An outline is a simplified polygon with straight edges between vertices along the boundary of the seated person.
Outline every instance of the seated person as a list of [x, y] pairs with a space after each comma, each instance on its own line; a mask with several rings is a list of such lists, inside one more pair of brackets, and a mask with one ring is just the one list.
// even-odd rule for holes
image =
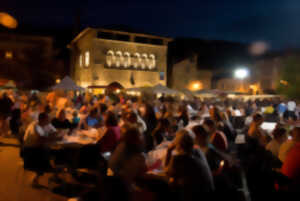
[[274, 156], [278, 157], [279, 153], [279, 151], [281, 144], [285, 142], [287, 138], [286, 133], [286, 129], [282, 128], [276, 128], [273, 132], [273, 139], [267, 144], [266, 149], [270, 151], [271, 151]]
[[39, 185], [38, 182], [39, 177], [43, 175], [43, 173], [48, 171], [52, 169], [50, 163], [50, 156], [46, 144], [53, 141], [57, 140], [56, 133], [56, 129], [49, 123], [49, 119], [47, 113], [40, 113], [38, 119], [38, 120], [31, 123], [26, 130], [24, 137], [23, 149], [24, 167], [25, 169], [28, 168], [36, 172], [36, 176], [33, 181], [33, 186]]
[[64, 109], [62, 109], [57, 112], [56, 118], [53, 119], [51, 123], [52, 123], [53, 126], [57, 129], [70, 129], [74, 128], [74, 125], [66, 118], [66, 114]]
[[109, 170], [110, 174], [114, 175], [119, 176], [123, 179], [129, 184], [133, 184], [136, 180], [136, 179], [140, 178], [144, 176], [147, 170], [146, 161], [144, 154], [143, 155], [144, 144], [143, 140], [141, 136], [142, 136], [137, 128], [131, 127], [124, 134], [120, 142], [111, 156], [108, 163]]
[[116, 117], [114, 113], [112, 112], [107, 112], [104, 117], [105, 124], [104, 133], [103, 137], [102, 137], [98, 143], [100, 146], [100, 151], [101, 153], [108, 152], [113, 152], [116, 147], [118, 142], [119, 142], [121, 135], [121, 130], [119, 126], [118, 127], [118, 122]]
[[98, 112], [97, 108], [95, 108], [90, 111], [88, 116], [84, 119], [83, 120], [80, 124], [80, 128], [86, 129], [91, 128], [97, 128], [101, 127], [101, 117], [98, 116]]
[[294, 145], [287, 154], [286, 158], [283, 164], [281, 171], [284, 175], [288, 176], [292, 181], [288, 188], [288, 191], [297, 192], [299, 192], [300, 184], [300, 127], [297, 127], [293, 129], [295, 133], [293, 137], [294, 139], [295, 144]]
[[[211, 172], [205, 161], [205, 157], [198, 153], [200, 152], [195, 152], [194, 147], [193, 149], [194, 144], [193, 140], [188, 131], [184, 130], [177, 131], [176, 137], [173, 144], [169, 146], [165, 163], [166, 167], [166, 173], [175, 188], [179, 190], [180, 194], [179, 196], [182, 196], [183, 200], [196, 200], [200, 193], [209, 193], [214, 191], [214, 184]], [[172, 155], [173, 150], [176, 151], [176, 155]]]
[[259, 141], [259, 142], [262, 146], [266, 146], [267, 142], [267, 134], [262, 130], [260, 126], [261, 126], [264, 121], [264, 119], [262, 115], [260, 114], [256, 114], [253, 116], [253, 120], [251, 124], [250, 125], [248, 132], [248, 136], [255, 139]]
[[216, 147], [218, 149], [222, 151], [227, 151], [228, 147], [228, 142], [227, 138], [224, 133], [216, 129], [218, 128], [216, 126], [213, 120], [208, 119], [206, 120], [205, 120], [203, 125], [205, 129], [209, 132], [210, 136], [210, 143]]

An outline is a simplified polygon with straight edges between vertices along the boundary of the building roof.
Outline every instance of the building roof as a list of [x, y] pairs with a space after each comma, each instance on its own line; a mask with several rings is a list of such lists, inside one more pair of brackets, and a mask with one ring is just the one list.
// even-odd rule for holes
[[75, 43], [76, 42], [85, 35], [89, 32], [96, 29], [96, 30], [100, 31], [116, 33], [123, 34], [133, 34], [137, 36], [148, 37], [157, 39], [161, 39], [171, 41], [172, 39], [172, 38], [160, 36], [144, 33], [140, 32], [136, 32], [132, 29], [123, 29], [122, 27], [118, 28], [117, 27], [119, 26], [117, 26], [113, 28], [96, 28], [88, 27], [86, 28], [77, 35], [71, 42], [71, 44]]

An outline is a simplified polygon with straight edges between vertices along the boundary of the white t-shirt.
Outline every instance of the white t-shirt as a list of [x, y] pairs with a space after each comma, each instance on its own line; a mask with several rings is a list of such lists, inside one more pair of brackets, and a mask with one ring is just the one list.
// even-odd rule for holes
[[295, 111], [296, 107], [296, 103], [293, 101], [289, 101], [287, 107], [289, 112], [290, 111]]
[[52, 124], [49, 124], [43, 127], [42, 128], [39, 124], [38, 126], [38, 121], [35, 121], [31, 123], [26, 130], [24, 137], [24, 146], [26, 147], [30, 147], [39, 145], [39, 137], [47, 137], [50, 136], [48, 135], [57, 131]]

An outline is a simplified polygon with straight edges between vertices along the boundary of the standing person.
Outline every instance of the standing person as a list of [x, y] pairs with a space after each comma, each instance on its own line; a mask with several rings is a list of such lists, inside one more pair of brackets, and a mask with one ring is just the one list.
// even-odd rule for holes
[[140, 109], [141, 116], [145, 123], [147, 127], [147, 129], [144, 133], [144, 135], [146, 143], [146, 151], [151, 151], [149, 150], [153, 149], [153, 142], [152, 135], [151, 135], [153, 131], [156, 127], [157, 125], [157, 121], [155, 113], [153, 108], [150, 104], [146, 103], [147, 104], [143, 104], [143, 105]]
[[11, 111], [13, 104], [12, 100], [8, 97], [7, 93], [3, 93], [1, 98], [0, 99], [0, 134], [8, 135], [8, 130], [9, 128], [7, 118], [11, 115]]

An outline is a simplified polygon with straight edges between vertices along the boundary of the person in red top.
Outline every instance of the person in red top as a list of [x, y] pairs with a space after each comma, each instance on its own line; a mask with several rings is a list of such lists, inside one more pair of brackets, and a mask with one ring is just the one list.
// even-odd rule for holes
[[203, 125], [206, 130], [210, 133], [210, 143], [216, 147], [218, 149], [222, 151], [227, 151], [228, 147], [228, 142], [227, 138], [223, 132], [217, 130], [216, 126], [213, 120], [208, 119], [206, 120], [205, 120]]
[[100, 146], [100, 151], [101, 153], [108, 152], [113, 152], [116, 147], [120, 139], [121, 133], [120, 127], [118, 125], [117, 119], [114, 113], [112, 112], [108, 112], [104, 115], [105, 123], [105, 131], [104, 135], [100, 140], [98, 143]]
[[292, 183], [288, 190], [293, 191], [299, 190], [300, 188], [300, 127], [295, 127], [292, 132], [294, 133], [294, 141], [296, 142], [295, 144], [288, 153], [282, 167], [281, 172], [285, 175], [289, 177], [292, 181]]

